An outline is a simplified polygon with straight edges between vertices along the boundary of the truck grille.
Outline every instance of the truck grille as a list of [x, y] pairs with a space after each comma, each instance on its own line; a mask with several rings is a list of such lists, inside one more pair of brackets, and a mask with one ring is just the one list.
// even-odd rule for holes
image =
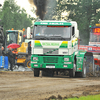
[[57, 63], [58, 62], [58, 58], [56, 57], [43, 57], [44, 64], [45, 63]]
[[[58, 54], [58, 50], [57, 50], [53, 48], [54, 49], [43, 49], [43, 54], [46, 53], [50, 55], [51, 53], [51, 55], [54, 54]], [[48, 52], [50, 53], [47, 53]]]

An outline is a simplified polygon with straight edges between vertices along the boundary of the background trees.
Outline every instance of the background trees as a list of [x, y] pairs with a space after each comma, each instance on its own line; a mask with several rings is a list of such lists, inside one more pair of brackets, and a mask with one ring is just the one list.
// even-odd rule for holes
[[4, 30], [7, 30], [13, 28], [16, 30], [25, 28], [30, 27], [31, 27], [32, 23], [32, 18], [28, 15], [27, 14], [25, 9], [21, 9], [20, 6], [18, 6], [14, 0], [5, 0], [4, 4], [0, 10], [0, 19], [2, 19], [1, 24], [2, 26], [3, 24]]

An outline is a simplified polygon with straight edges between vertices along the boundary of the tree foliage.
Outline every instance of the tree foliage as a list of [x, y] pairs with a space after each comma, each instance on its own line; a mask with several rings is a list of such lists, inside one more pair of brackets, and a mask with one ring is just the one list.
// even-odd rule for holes
[[25, 9], [21, 9], [20, 6], [18, 6], [14, 0], [5, 0], [4, 3], [4, 4], [0, 10], [0, 19], [2, 19], [1, 25], [2, 24], [4, 28], [4, 30], [7, 30], [13, 28], [16, 30], [25, 28], [30, 27], [31, 27], [32, 23], [32, 18], [29, 16], [27, 14]]
[[[95, 26], [94, 25], [99, 22], [100, 18], [100, 0], [57, 0], [56, 13], [54, 17], [55, 19], [60, 20], [65, 19], [65, 20], [69, 19], [73, 19], [72, 20], [77, 22], [79, 27], [80, 35], [80, 36], [82, 39], [83, 44], [88, 44], [89, 38], [89, 25]], [[65, 16], [63, 16], [63, 13], [65, 13]]]

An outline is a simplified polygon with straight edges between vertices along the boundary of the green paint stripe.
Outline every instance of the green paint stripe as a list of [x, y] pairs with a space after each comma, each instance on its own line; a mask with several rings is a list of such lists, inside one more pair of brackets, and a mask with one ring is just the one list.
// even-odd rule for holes
[[70, 26], [73, 25], [69, 22], [55, 22], [51, 21], [53, 22], [41, 21], [39, 22], [35, 22], [34, 25], [46, 25], [59, 26]]
[[64, 43], [63, 42], [60, 46], [60, 48], [67, 48], [68, 46], [68, 44]]
[[72, 47], [79, 44], [77, 43], [79, 42], [74, 43], [76, 44], [72, 43]]
[[35, 43], [35, 45], [41, 45], [41, 43]]
[[68, 46], [68, 44], [61, 44], [61, 46]]
[[35, 43], [35, 46], [33, 47], [42, 47], [41, 43]]
[[41, 43], [35, 43], [34, 47], [42, 47]]
[[67, 46], [61, 46], [58, 48], [67, 48]]
[[36, 47], [41, 47], [43, 46], [37, 45], [33, 46]]

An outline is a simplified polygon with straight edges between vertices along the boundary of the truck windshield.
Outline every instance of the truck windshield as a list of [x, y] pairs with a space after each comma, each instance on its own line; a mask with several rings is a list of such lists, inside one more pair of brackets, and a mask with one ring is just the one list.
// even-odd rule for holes
[[11, 44], [12, 43], [17, 43], [18, 33], [19, 32], [8, 32], [7, 35], [7, 45]]
[[71, 27], [67, 26], [35, 26], [34, 33], [34, 37], [35, 39], [39, 39], [48, 40], [46, 39], [53, 40], [60, 40], [65, 39], [63, 40], [68, 39], [72, 38], [71, 37]]
[[100, 42], [100, 32], [96, 30], [98, 28], [92, 28], [90, 34], [90, 42]]

